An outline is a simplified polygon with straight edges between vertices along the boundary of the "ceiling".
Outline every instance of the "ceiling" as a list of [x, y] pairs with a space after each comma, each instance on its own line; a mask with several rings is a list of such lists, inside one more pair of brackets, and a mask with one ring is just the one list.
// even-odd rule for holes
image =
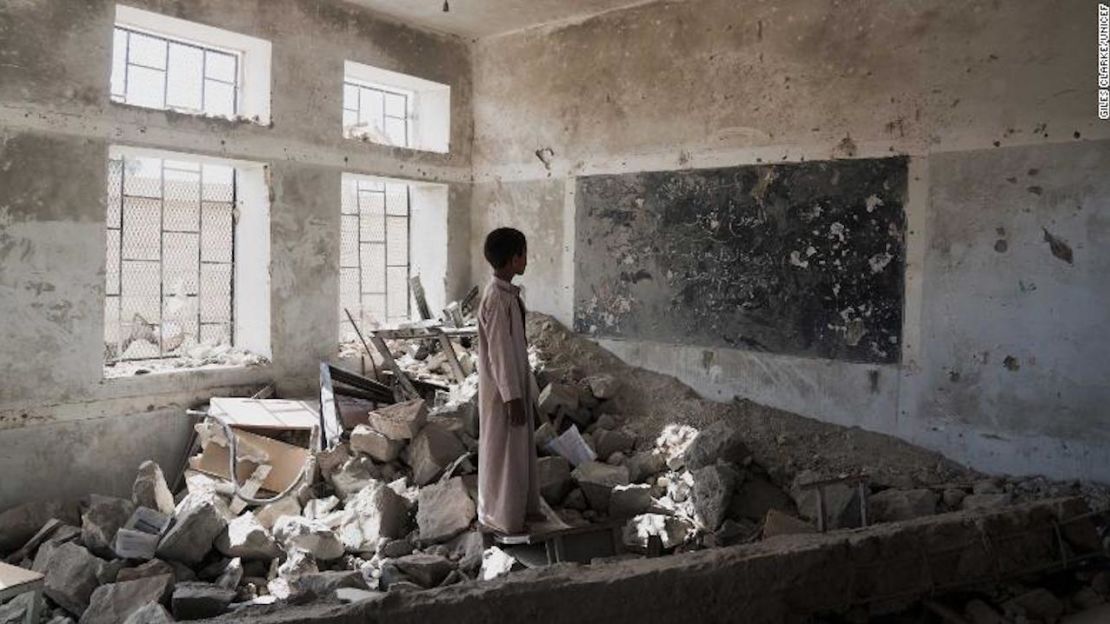
[[354, 3], [414, 26], [467, 37], [478, 38], [509, 32], [533, 26], [583, 18], [615, 9], [644, 3], [649, 0], [449, 0], [450, 12], [443, 12], [443, 0], [349, 0]]

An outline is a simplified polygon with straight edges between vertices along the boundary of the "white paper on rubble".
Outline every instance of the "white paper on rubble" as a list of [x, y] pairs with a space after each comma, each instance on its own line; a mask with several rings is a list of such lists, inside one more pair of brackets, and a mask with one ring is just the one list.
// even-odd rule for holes
[[595, 452], [588, 446], [575, 425], [571, 425], [565, 432], [547, 444], [547, 449], [568, 460], [575, 468], [580, 464], [595, 460], [597, 456]]

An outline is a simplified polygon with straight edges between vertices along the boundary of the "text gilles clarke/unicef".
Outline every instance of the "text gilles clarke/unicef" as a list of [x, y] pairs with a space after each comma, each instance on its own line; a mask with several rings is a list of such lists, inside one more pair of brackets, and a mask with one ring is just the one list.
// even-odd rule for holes
[[1110, 7], [1100, 3], [1098, 7], [1098, 115], [1102, 120], [1110, 119]]

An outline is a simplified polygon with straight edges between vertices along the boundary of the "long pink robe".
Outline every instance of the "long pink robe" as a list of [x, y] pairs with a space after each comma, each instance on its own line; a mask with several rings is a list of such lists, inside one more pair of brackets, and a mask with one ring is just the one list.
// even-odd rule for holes
[[[478, 519], [483, 525], [507, 533], [518, 533], [524, 530], [526, 514], [539, 512], [539, 494], [534, 436], [534, 393], [527, 353], [527, 344], [524, 328], [524, 308], [519, 296], [520, 288], [495, 276], [486, 288], [478, 313], [479, 414], [480, 420], [478, 481]], [[506, 401], [522, 398], [527, 420], [523, 425], [511, 425]]]

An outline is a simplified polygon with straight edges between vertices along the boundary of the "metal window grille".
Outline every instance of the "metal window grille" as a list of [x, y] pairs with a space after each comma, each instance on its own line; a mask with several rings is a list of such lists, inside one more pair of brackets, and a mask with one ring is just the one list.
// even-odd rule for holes
[[355, 339], [342, 308], [350, 309], [362, 325], [373, 327], [407, 320], [410, 316], [409, 276], [410, 270], [410, 190], [408, 184], [389, 182], [344, 178], [341, 213], [340, 306], [341, 341]]
[[234, 344], [233, 306], [236, 181], [235, 168], [226, 165], [130, 156], [109, 160], [105, 319], [105, 340], [106, 362], [176, 357], [197, 344]]
[[212, 48], [123, 27], [116, 26], [114, 31], [113, 62], [111, 78], [111, 100], [142, 107], [179, 110], [193, 113], [232, 117], [238, 114], [240, 58], [239, 53]]
[[409, 147], [409, 94], [380, 87], [346, 80], [344, 84], [343, 124], [348, 136], [368, 136], [373, 142], [396, 146]]

